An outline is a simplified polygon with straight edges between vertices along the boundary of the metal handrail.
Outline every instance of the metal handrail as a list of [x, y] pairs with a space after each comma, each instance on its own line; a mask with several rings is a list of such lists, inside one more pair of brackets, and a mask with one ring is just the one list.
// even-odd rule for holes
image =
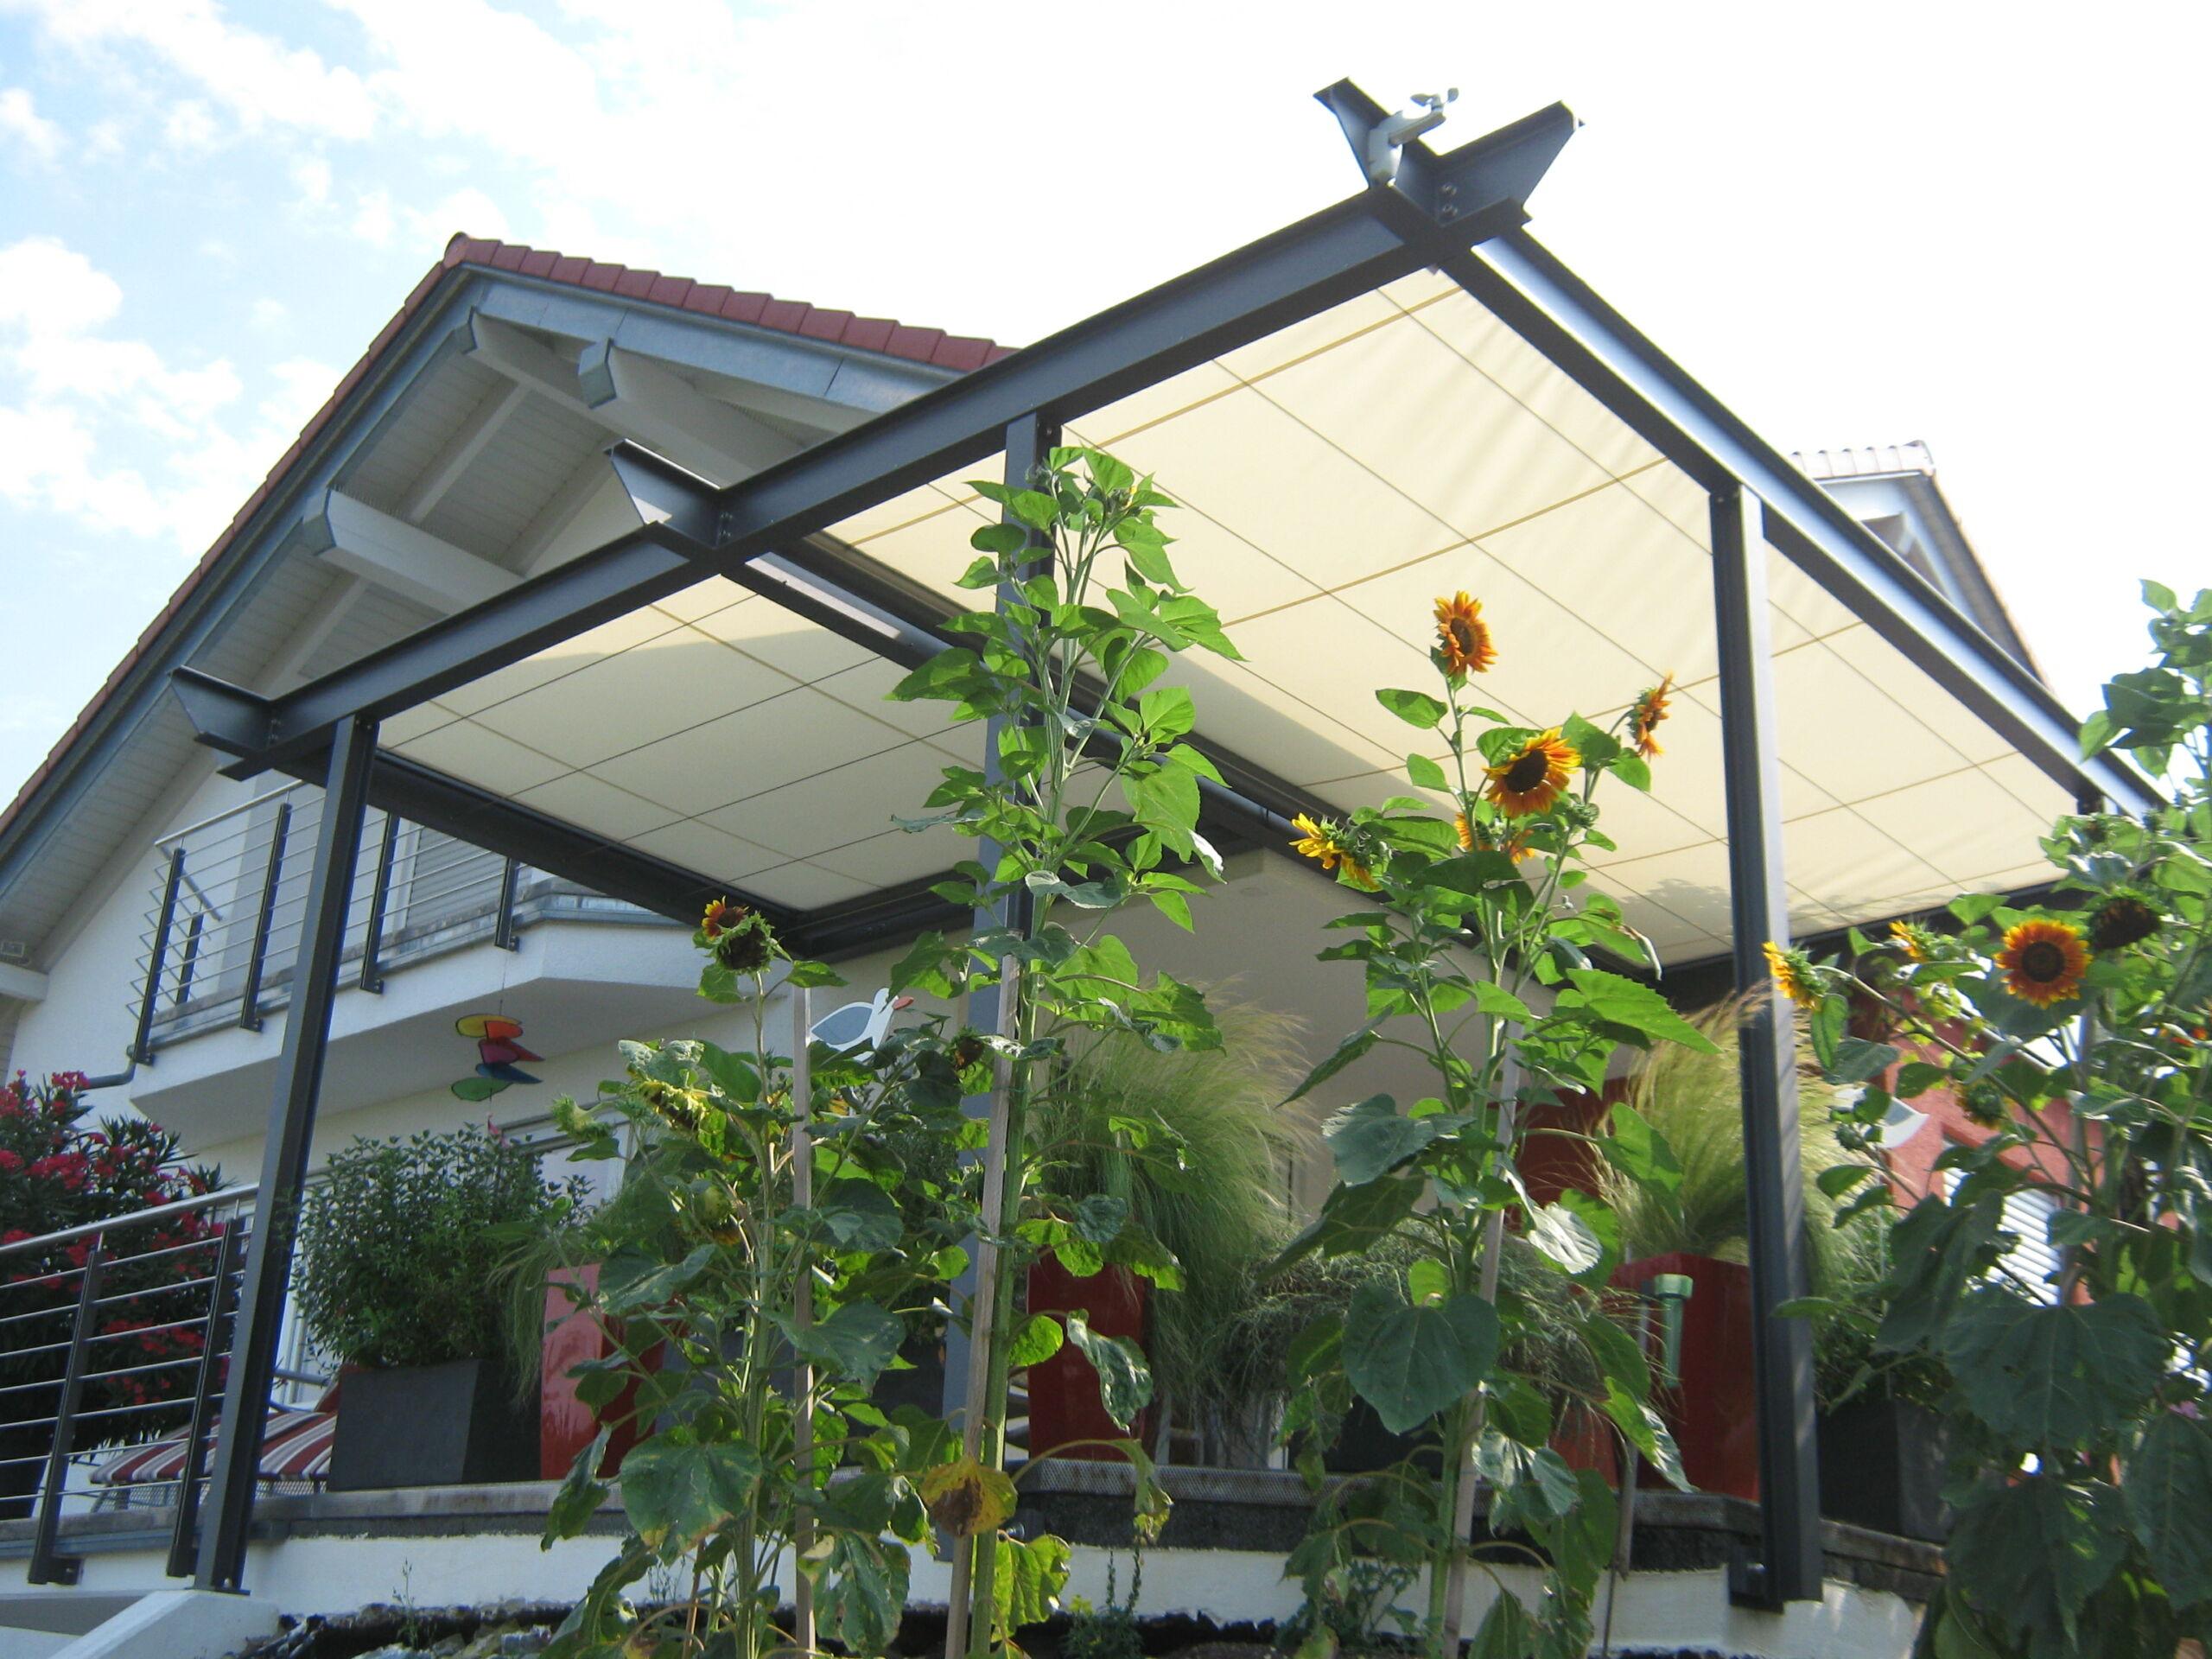
[[[251, 1198], [258, 1194], [257, 1182], [231, 1186], [112, 1218], [86, 1223], [49, 1233], [0, 1245], [0, 1256], [30, 1252], [168, 1216], [187, 1213], [230, 1202]], [[57, 1270], [56, 1275], [80, 1271], [72, 1268]]]
[[305, 785], [298, 781], [292, 781], [192, 823], [156, 837], [154, 846], [162, 848], [221, 823], [226, 819], [250, 812], [255, 808], [304, 788]]

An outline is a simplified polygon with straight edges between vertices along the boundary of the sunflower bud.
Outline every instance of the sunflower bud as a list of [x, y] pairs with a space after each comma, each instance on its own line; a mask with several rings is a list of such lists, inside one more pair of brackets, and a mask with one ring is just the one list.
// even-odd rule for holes
[[2157, 932], [2162, 922], [2158, 914], [2149, 904], [2132, 894], [2120, 894], [2105, 901], [2091, 916], [2088, 934], [2092, 947], [2099, 951], [2113, 950], [2141, 942]]
[[725, 918], [709, 946], [716, 963], [737, 974], [753, 975], [764, 972], [778, 953], [773, 933], [766, 919], [753, 911], [733, 907], [733, 913]]
[[1968, 1085], [1961, 1094], [1960, 1103], [1967, 1116], [1978, 1126], [1991, 1129], [2001, 1128], [2006, 1121], [2005, 1101], [2001, 1090], [1993, 1084], [1983, 1079]]

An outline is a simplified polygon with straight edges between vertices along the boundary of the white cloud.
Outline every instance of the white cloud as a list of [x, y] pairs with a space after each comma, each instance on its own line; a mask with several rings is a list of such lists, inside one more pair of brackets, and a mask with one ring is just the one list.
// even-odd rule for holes
[[0, 249], [0, 500], [60, 513], [100, 531], [168, 540], [189, 553], [207, 545], [334, 382], [328, 366], [306, 358], [286, 360], [270, 371], [270, 385], [247, 420], [226, 419], [245, 395], [242, 378], [226, 359], [191, 367], [174, 366], [149, 342], [106, 332], [123, 309], [123, 289], [82, 254], [53, 238], [32, 237]]
[[12, 324], [31, 337], [76, 335], [109, 321], [120, 310], [122, 289], [86, 257], [53, 238], [33, 236], [0, 250], [0, 324]]
[[0, 90], [0, 135], [13, 140], [38, 162], [53, 162], [60, 149], [62, 136], [60, 127], [37, 114], [31, 94], [25, 88], [13, 87]]
[[380, 188], [364, 193], [358, 197], [352, 228], [355, 235], [377, 246], [386, 246], [393, 235], [396, 213], [388, 191]]
[[320, 206], [328, 200], [332, 181], [332, 168], [327, 160], [318, 156], [304, 155], [294, 158], [289, 168], [290, 176], [303, 201], [309, 206]]
[[96, 122], [87, 131], [84, 147], [85, 158], [93, 161], [105, 160], [124, 153], [127, 142], [127, 129], [121, 120], [111, 118]]
[[267, 334], [279, 334], [289, 328], [291, 318], [289, 308], [272, 296], [262, 296], [253, 301], [249, 309], [249, 320], [254, 329]]
[[51, 40], [86, 50], [128, 44], [148, 50], [250, 131], [267, 126], [289, 127], [354, 140], [366, 138], [376, 126], [376, 109], [360, 77], [349, 68], [331, 67], [313, 49], [286, 47], [272, 36], [231, 23], [213, 0], [10, 0], [11, 7], [37, 14]]
[[213, 115], [207, 105], [196, 99], [184, 99], [172, 105], [163, 123], [163, 137], [171, 149], [188, 152], [206, 151], [213, 148], [220, 137], [220, 131]]
[[505, 239], [510, 236], [509, 220], [498, 205], [486, 192], [472, 186], [451, 193], [426, 209], [406, 211], [413, 239], [440, 249], [454, 233], [464, 232], [474, 237]]

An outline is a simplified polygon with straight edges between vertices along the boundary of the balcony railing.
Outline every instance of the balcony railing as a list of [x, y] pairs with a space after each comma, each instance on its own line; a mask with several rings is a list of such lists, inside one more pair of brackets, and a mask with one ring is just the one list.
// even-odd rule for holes
[[[132, 1058], [147, 1064], [161, 1045], [226, 1025], [258, 1031], [269, 1013], [288, 1003], [322, 798], [320, 790], [295, 783], [159, 839], [137, 965]], [[372, 994], [382, 992], [387, 973], [486, 939], [515, 950], [522, 927], [550, 913], [639, 919], [644, 912], [406, 820], [372, 811], [351, 886], [345, 943], [346, 983]]]
[[235, 1186], [130, 1215], [0, 1245], [0, 1512], [35, 1514], [29, 1582], [75, 1584], [81, 1564], [60, 1548], [63, 1512], [105, 1507], [120, 1495], [99, 1490], [92, 1478], [118, 1446], [181, 1435], [186, 1450], [175, 1477], [130, 1488], [131, 1498], [165, 1503], [172, 1510], [168, 1571], [175, 1577], [193, 1572], [197, 1511], [216, 1427], [256, 1188]]
[[[200, 1511], [220, 1441], [222, 1398], [257, 1195], [256, 1185], [239, 1185], [134, 1214], [0, 1244], [0, 1516], [34, 1518], [29, 1581], [76, 1584], [81, 1562], [65, 1550], [68, 1516], [140, 1510], [168, 1531], [168, 1576], [189, 1577], [196, 1569]], [[309, 1434], [286, 1436], [288, 1424], [329, 1425], [315, 1416], [337, 1368], [315, 1347], [287, 1289], [274, 1388], [261, 1408], [266, 1427], [259, 1487], [273, 1491], [321, 1484], [323, 1475], [289, 1467]], [[545, 1112], [500, 1125], [500, 1134], [543, 1157], [576, 1144]], [[327, 1439], [321, 1440], [315, 1468], [327, 1464]]]

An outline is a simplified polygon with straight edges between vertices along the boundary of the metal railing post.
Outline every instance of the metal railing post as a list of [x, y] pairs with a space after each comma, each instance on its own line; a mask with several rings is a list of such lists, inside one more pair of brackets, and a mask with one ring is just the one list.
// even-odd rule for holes
[[67, 1484], [68, 1459], [73, 1438], [73, 1420], [81, 1400], [87, 1344], [93, 1332], [105, 1236], [99, 1235], [91, 1243], [80, 1275], [80, 1285], [35, 1524], [31, 1554], [26, 1574], [29, 1583], [76, 1584], [81, 1573], [81, 1560], [58, 1552], [60, 1512]]
[[306, 1175], [344, 944], [353, 880], [362, 842], [368, 785], [376, 758], [377, 722], [365, 716], [340, 722], [332, 744], [295, 969], [292, 996], [265, 1134], [264, 1161], [225, 1389], [222, 1419], [207, 1503], [213, 1531], [200, 1554], [194, 1582], [201, 1589], [242, 1591], [251, 1521], [291, 1257], [292, 1224]]
[[505, 860], [499, 888], [493, 941], [497, 948], [512, 951], [519, 950], [514, 913], [519, 870], [518, 861], [511, 855]]
[[274, 822], [270, 852], [247, 969], [238, 1024], [244, 1029], [258, 1032], [264, 1024], [258, 1003], [291, 817], [290, 802], [281, 803]]
[[202, 1338], [203, 1350], [195, 1382], [166, 1573], [171, 1579], [189, 1576], [194, 1570], [198, 1557], [197, 1529], [201, 1490], [203, 1454], [211, 1421], [219, 1402], [223, 1355], [229, 1344], [232, 1310], [231, 1279], [239, 1268], [242, 1224], [235, 1219], [219, 1224], [221, 1234]]
[[185, 850], [181, 845], [171, 851], [161, 906], [149, 960], [148, 970], [130, 1058], [138, 1065], [153, 1065], [151, 1033], [178, 897], [184, 874]]
[[1763, 951], [1767, 941], [1787, 944], [1789, 927], [1777, 755], [1778, 715], [1772, 673], [1766, 543], [1761, 503], [1751, 491], [1742, 487], [1711, 497], [1711, 524], [1735, 982], [1748, 1007], [1739, 1038], [1762, 1529], [1762, 1560], [1733, 1564], [1731, 1594], [1751, 1605], [1778, 1609], [1788, 1601], [1821, 1599], [1823, 1575], [1810, 1324], [1777, 1313], [1782, 1304], [1807, 1294], [1808, 1285], [1793, 1010], [1775, 985]]
[[178, 982], [172, 1001], [173, 1007], [181, 1009], [188, 1003], [200, 952], [207, 915], [204, 911], [195, 910], [188, 925], [185, 944], [181, 956]]
[[394, 867], [400, 821], [397, 814], [386, 812], [381, 834], [357, 982], [361, 991], [380, 995], [385, 987], [380, 962], [383, 932], [388, 912], [391, 881]]

